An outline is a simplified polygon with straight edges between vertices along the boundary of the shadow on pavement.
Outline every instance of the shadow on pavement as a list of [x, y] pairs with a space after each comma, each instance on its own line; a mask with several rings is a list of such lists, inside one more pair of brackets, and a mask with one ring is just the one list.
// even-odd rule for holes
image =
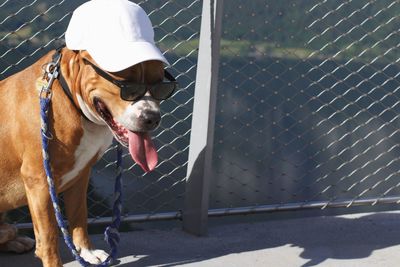
[[[231, 224], [210, 227], [208, 237], [197, 237], [184, 233], [180, 229], [164, 230], [150, 230], [122, 233], [119, 255], [120, 261], [119, 266], [129, 267], [150, 266], [173, 266], [184, 264], [197, 263], [198, 266], [202, 262], [212, 259], [217, 260], [223, 256], [248, 252], [254, 252], [257, 258], [274, 266], [273, 262], [281, 262], [293, 258], [293, 262], [297, 261], [299, 266], [318, 266], [328, 259], [360, 259], [369, 257], [374, 251], [394, 246], [400, 245], [400, 213], [388, 212], [355, 216], [351, 218], [347, 216], [343, 217], [335, 217], [331, 216], [271, 221], [252, 223]], [[23, 255], [0, 254], [0, 267], [27, 266], [40, 266], [39, 260], [34, 259], [33, 252]], [[76, 262], [72, 262], [72, 258], [63, 245], [62, 250], [63, 262], [70, 262], [64, 266], [79, 266]], [[92, 238], [97, 248], [106, 248], [101, 235], [97, 235]], [[287, 249], [289, 248], [297, 248], [297, 253], [278, 253], [280, 249]], [[221, 262], [214, 266], [226, 266], [221, 258]], [[270, 253], [263, 253], [269, 250], [277, 250]], [[284, 254], [286, 259], [281, 258]]]

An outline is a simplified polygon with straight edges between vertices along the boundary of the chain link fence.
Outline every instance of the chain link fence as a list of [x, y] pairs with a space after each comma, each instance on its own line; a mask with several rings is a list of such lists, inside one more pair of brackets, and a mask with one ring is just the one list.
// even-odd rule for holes
[[[210, 209], [223, 209], [266, 206], [275, 209], [289, 204], [297, 208], [334, 206], [338, 204], [350, 206], [354, 203], [375, 204], [381, 202], [396, 202], [400, 200], [399, 97], [399, 26], [400, 2], [385, 0], [299, 0], [275, 1], [271, 0], [226, 1], [223, 10], [219, 73], [210, 194]], [[159, 149], [160, 163], [155, 172], [145, 175], [133, 164], [126, 151], [124, 158], [124, 215], [149, 214], [182, 210], [188, 156], [197, 54], [201, 15], [201, 1], [169, 0], [136, 0], [149, 14], [155, 28], [157, 42], [171, 63], [170, 69], [177, 78], [181, 88], [171, 99], [162, 103], [163, 118], [161, 126], [155, 135], [156, 144]], [[72, 10], [85, 1], [5, 1], [0, 4], [0, 80], [30, 65], [62, 40]], [[114, 145], [96, 165], [92, 173], [89, 198], [89, 214], [91, 218], [108, 217], [110, 210], [115, 161]], [[13, 216], [18, 223], [28, 220], [27, 209], [20, 209]]]
[[368, 199], [368, 205], [389, 199], [393, 202], [399, 201], [400, 189], [399, 170], [400, 166], [399, 99], [399, 19], [400, 1], [373, 0], [313, 1], [237, 1], [225, 3], [220, 53], [221, 57], [219, 79], [213, 160], [213, 171], [210, 206], [214, 208], [228, 208], [267, 205], [272, 210], [287, 205], [298, 208], [316, 205], [323, 208], [340, 202], [343, 207]]

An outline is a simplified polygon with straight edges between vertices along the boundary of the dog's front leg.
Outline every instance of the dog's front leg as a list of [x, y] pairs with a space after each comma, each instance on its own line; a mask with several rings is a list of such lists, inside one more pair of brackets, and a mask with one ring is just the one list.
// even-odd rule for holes
[[23, 175], [28, 202], [33, 224], [36, 242], [36, 254], [42, 261], [44, 267], [61, 267], [62, 265], [59, 255], [58, 240], [58, 231], [53, 208], [48, 189], [47, 180], [46, 182], [45, 176], [36, 177]]
[[102, 250], [96, 250], [92, 248], [88, 235], [87, 228], [87, 190], [90, 172], [90, 167], [81, 172], [75, 183], [68, 189], [64, 193], [64, 200], [67, 218], [69, 222], [69, 227], [75, 246], [80, 253], [81, 257], [92, 264], [99, 264], [108, 258], [108, 254]]

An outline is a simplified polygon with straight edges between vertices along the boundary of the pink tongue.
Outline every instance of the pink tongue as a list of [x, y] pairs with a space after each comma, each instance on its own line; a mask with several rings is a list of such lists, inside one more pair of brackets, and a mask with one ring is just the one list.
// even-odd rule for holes
[[153, 143], [150, 137], [147, 133], [136, 133], [129, 131], [128, 135], [129, 141], [129, 151], [134, 161], [146, 172], [152, 171], [157, 164], [158, 160], [157, 152]]

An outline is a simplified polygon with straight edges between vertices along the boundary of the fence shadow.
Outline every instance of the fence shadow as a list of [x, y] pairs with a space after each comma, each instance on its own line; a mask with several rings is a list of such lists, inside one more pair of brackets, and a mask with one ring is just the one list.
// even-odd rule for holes
[[[197, 237], [187, 234], [179, 229], [165, 230], [152, 230], [125, 232], [121, 233], [121, 243], [119, 249], [119, 266], [128, 267], [157, 266], [174, 266], [182, 264], [195, 263], [212, 260], [212, 266], [231, 266], [232, 262], [242, 258], [249, 259], [249, 253], [260, 262], [265, 263], [269, 266], [305, 267], [314, 266], [322, 266], [327, 259], [355, 260], [368, 258], [374, 251], [400, 245], [400, 213], [377, 213], [362, 216], [358, 218], [338, 217], [329, 216], [325, 217], [314, 217], [299, 219], [275, 220], [262, 222], [221, 225], [210, 227], [208, 237]], [[21, 266], [41, 266], [40, 261], [34, 258], [33, 252], [24, 255], [6, 254], [0, 254], [0, 266], [14, 267]], [[62, 259], [66, 267], [78, 267], [77, 263], [72, 261], [72, 256], [66, 249], [65, 245], [61, 245]], [[102, 235], [96, 235], [91, 238], [96, 248], [106, 249]]]
[[[272, 221], [257, 223], [229, 225], [224, 225], [211, 228], [208, 236], [199, 238], [187, 234], [178, 229], [167, 231], [152, 230], [148, 231], [126, 233], [122, 233], [122, 244], [120, 254], [121, 262], [119, 266], [129, 267], [150, 266], [175, 266], [180, 264], [203, 261], [233, 254], [263, 250], [268, 250], [280, 247], [299, 247], [301, 252], [287, 254], [287, 257], [295, 259], [299, 257], [306, 260], [302, 267], [319, 265], [328, 259], [360, 259], [369, 257], [374, 251], [393, 246], [400, 245], [400, 214], [394, 213], [377, 213], [356, 218], [334, 217], [325, 217]], [[262, 262], [267, 262], [269, 266], [274, 266], [274, 262], [283, 263], [286, 259], [281, 258], [284, 254], [271, 252], [267, 253], [257, 253], [256, 257], [261, 257]], [[222, 261], [219, 266], [226, 266]]]

